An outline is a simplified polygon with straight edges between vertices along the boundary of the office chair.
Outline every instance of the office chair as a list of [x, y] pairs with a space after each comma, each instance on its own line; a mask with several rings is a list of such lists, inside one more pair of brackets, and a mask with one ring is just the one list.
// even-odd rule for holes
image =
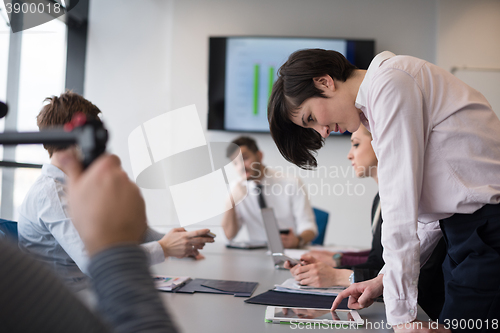
[[313, 245], [323, 245], [327, 226], [328, 221], [329, 217], [329, 213], [320, 209], [316, 208], [313, 208], [318, 229], [318, 234], [316, 238], [310, 243]]
[[17, 222], [12, 221], [3, 219], [0, 219], [0, 237], [3, 236], [7, 237], [17, 242], [18, 238], [18, 235]]

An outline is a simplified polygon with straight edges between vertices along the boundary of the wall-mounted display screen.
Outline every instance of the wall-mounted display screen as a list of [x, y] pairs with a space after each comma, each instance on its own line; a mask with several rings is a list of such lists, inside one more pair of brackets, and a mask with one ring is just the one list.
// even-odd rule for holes
[[208, 129], [247, 132], [269, 132], [269, 127], [267, 119], [267, 105], [273, 84], [277, 78], [277, 72], [280, 67], [288, 58], [290, 54], [300, 49], [317, 48], [333, 50], [340, 52], [352, 63], [362, 69], [366, 69], [374, 55], [374, 40], [356, 40], [325, 38], [261, 37], [211, 37], [209, 51], [209, 104]]

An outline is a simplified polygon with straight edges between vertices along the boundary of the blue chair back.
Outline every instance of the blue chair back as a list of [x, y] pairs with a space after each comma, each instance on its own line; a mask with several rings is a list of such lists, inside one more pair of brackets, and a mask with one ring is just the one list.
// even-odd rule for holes
[[317, 226], [318, 230], [318, 234], [316, 238], [311, 242], [311, 244], [316, 245], [323, 245], [327, 226], [329, 217], [329, 213], [320, 209], [316, 208], [313, 208], [313, 213], [314, 211]]
[[0, 236], [3, 235], [6, 237], [8, 237], [17, 242], [18, 238], [18, 235], [17, 222], [12, 221], [8, 220], [0, 219]]

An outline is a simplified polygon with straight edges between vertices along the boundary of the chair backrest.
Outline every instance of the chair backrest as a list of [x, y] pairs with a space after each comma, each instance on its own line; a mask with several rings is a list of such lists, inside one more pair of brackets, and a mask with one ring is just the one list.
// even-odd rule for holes
[[316, 245], [323, 245], [327, 226], [328, 221], [329, 217], [329, 213], [320, 209], [316, 208], [313, 208], [318, 229], [318, 234], [316, 238], [311, 242], [311, 244]]
[[0, 235], [4, 235], [16, 241], [16, 243], [18, 239], [18, 235], [17, 222], [12, 221], [3, 219], [0, 219]]

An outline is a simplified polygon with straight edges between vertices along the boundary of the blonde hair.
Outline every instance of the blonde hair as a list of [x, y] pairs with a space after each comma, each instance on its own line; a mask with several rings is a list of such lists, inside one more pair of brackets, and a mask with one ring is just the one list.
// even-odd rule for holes
[[371, 138], [372, 138], [371, 132], [362, 124], [360, 124], [360, 126], [357, 131], [362, 130], [364, 133], [365, 134]]

